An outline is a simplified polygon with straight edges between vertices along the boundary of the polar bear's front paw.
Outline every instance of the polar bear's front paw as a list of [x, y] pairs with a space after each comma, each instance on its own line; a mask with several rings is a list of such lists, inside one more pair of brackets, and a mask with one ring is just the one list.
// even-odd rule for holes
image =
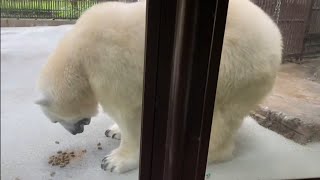
[[112, 125], [108, 130], [107, 129], [105, 133], [106, 137], [111, 137], [109, 138], [120, 140], [121, 138], [121, 133], [119, 128], [117, 124]]
[[123, 148], [119, 148], [115, 150], [110, 154], [104, 157], [102, 161], [101, 168], [106, 171], [109, 171], [119, 173], [123, 173], [136, 168], [138, 167], [139, 159], [138, 153], [135, 151], [130, 151], [129, 149], [123, 150]]

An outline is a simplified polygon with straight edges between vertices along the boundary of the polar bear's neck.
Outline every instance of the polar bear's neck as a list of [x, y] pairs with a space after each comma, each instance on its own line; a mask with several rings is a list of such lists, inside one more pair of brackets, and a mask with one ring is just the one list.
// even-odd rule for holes
[[40, 77], [39, 84], [40, 91], [43, 93], [60, 100], [64, 101], [71, 100], [71, 99], [76, 100], [81, 98], [81, 96], [88, 96], [91, 92], [89, 84], [84, 71], [81, 66], [80, 61], [74, 59], [68, 56], [65, 51], [68, 51], [68, 49], [60, 49], [58, 48], [54, 54], [50, 56], [48, 62], [44, 68]]

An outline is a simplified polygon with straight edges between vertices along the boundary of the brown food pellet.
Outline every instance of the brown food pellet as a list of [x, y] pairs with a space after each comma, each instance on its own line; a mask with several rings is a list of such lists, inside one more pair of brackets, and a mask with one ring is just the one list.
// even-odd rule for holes
[[[50, 157], [48, 163], [52, 165], [53, 166], [58, 166], [62, 168], [69, 164], [72, 159], [76, 157], [75, 153], [74, 151], [70, 152], [59, 150], [58, 152], [57, 150], [57, 155], [54, 155]], [[81, 151], [84, 152], [82, 153], [86, 153], [88, 151], [85, 149]], [[102, 148], [101, 146], [97, 146], [99, 147], [97, 148], [101, 150]]]
[[52, 178], [55, 174], [55, 172], [51, 172], [50, 175]]
[[101, 146], [101, 145], [100, 141], [97, 145], [97, 146]]
[[55, 141], [56, 144], [59, 144], [59, 141]]
[[98, 147], [99, 150], [102, 150], [102, 147]]

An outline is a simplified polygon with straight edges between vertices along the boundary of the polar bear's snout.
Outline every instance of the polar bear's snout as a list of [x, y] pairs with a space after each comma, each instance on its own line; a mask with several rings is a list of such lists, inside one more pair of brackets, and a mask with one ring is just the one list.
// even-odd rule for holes
[[91, 121], [91, 119], [89, 118], [85, 118], [79, 121], [79, 122], [84, 125], [89, 125]]
[[85, 118], [83, 119], [78, 121], [74, 123], [67, 122], [63, 121], [60, 122], [61, 125], [72, 134], [75, 135], [83, 132], [84, 131], [84, 127], [85, 125], [89, 125], [91, 121], [91, 119], [89, 118]]

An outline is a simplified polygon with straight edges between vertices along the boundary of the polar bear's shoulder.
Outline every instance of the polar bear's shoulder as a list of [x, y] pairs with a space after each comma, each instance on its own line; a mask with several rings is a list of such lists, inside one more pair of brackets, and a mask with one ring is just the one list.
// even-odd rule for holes
[[133, 26], [137, 24], [145, 24], [145, 12], [146, 10], [145, 1], [142, 2], [131, 3], [115, 2], [106, 2], [97, 4], [93, 6], [84, 12], [77, 21], [76, 25], [79, 29], [79, 27], [85, 27], [83, 26], [90, 27], [95, 26], [117, 28], [119, 29], [126, 28], [126, 26]]

